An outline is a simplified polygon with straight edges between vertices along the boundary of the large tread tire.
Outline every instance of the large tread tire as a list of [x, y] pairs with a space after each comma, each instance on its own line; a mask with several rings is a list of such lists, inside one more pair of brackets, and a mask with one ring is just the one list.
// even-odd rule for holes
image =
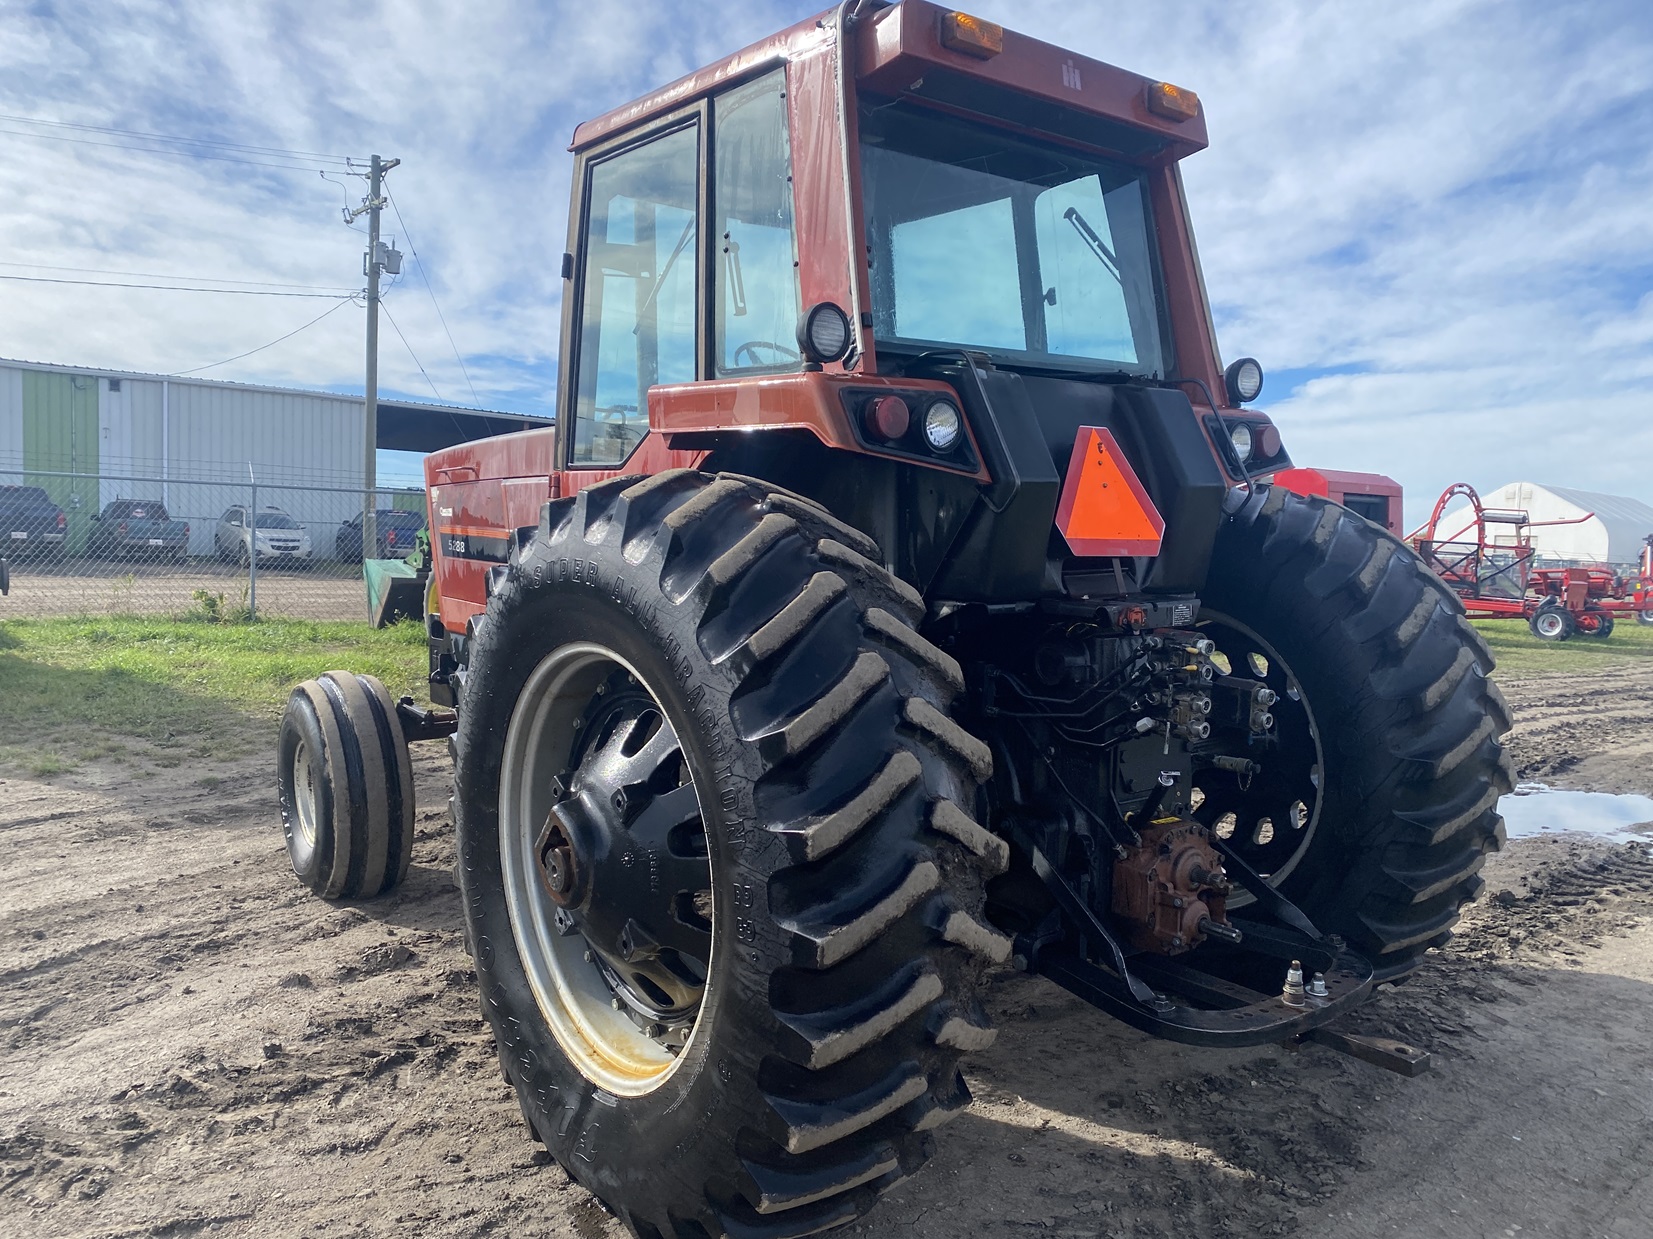
[[[985, 968], [1008, 957], [1010, 942], [982, 919], [984, 882], [1008, 863], [1007, 847], [968, 815], [992, 763], [986, 747], [950, 720], [950, 703], [963, 686], [957, 663], [915, 633], [923, 602], [874, 560], [877, 546], [809, 501], [750, 479], [685, 471], [608, 480], [546, 505], [538, 531], [524, 531], [479, 623], [461, 693], [455, 795], [460, 887], [485, 1011], [526, 1120], [557, 1160], [644, 1239], [807, 1235], [853, 1220], [932, 1154], [931, 1130], [969, 1104], [959, 1059], [994, 1036], [976, 997]], [[674, 1070], [642, 1096], [615, 1097], [592, 1085], [558, 1044], [532, 993], [502, 888], [500, 797], [502, 755], [515, 703], [535, 668], [557, 648], [598, 640], [634, 666], [677, 730], [701, 800], [712, 869], [714, 947], [698, 1025]]]
[[278, 739], [278, 783], [285, 838], [296, 876], [317, 895], [329, 899], [369, 899], [388, 893], [403, 880], [411, 858], [415, 803], [409, 751], [390, 694], [376, 677], [331, 670], [296, 687], [289, 696]]
[[1480, 893], [1483, 858], [1505, 841], [1497, 799], [1512, 788], [1511, 764], [1501, 741], [1512, 721], [1502, 695], [1489, 676], [1495, 663], [1485, 642], [1465, 617], [1462, 603], [1402, 542], [1374, 524], [1324, 499], [1260, 486], [1220, 531], [1203, 604], [1249, 625], [1279, 650], [1298, 680], [1321, 732], [1325, 763], [1320, 825], [1306, 856], [1280, 887], [1326, 932], [1335, 932], [1374, 962], [1379, 979], [1395, 979], [1415, 967], [1429, 948], [1445, 945], [1462, 906]]

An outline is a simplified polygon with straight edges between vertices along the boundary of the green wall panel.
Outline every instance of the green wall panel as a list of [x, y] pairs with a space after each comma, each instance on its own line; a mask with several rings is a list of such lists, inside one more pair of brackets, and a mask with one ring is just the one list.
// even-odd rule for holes
[[[99, 457], [98, 378], [24, 370], [23, 377], [23, 441], [26, 484], [41, 486], [68, 516], [68, 550], [75, 554], [83, 554], [90, 515], [97, 510], [99, 499]], [[52, 473], [75, 473], [83, 476], [73, 478], [48, 476]]]

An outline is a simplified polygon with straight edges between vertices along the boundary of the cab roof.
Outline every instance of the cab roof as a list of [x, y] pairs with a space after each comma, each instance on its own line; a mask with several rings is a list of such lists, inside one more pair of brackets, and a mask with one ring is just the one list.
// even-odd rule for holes
[[[885, 97], [903, 96], [947, 111], [979, 114], [1022, 129], [1154, 164], [1180, 159], [1208, 145], [1204, 111], [1187, 120], [1173, 120], [1149, 111], [1147, 99], [1154, 80], [1007, 29], [999, 52], [985, 58], [949, 48], [942, 43], [942, 24], [954, 11], [924, 0], [906, 0], [874, 10], [855, 31], [857, 89]], [[829, 9], [577, 127], [570, 149], [580, 151], [714, 93], [764, 69], [826, 49], [833, 42], [836, 9]]]

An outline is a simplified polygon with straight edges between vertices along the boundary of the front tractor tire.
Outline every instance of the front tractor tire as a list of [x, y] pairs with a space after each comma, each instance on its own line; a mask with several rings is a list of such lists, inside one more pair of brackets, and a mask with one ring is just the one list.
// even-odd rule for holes
[[1269, 769], [1244, 791], [1235, 775], [1207, 772], [1202, 817], [1235, 806], [1228, 825], [1236, 848], [1325, 932], [1337, 934], [1373, 962], [1378, 979], [1396, 979], [1416, 966], [1428, 948], [1446, 944], [1461, 907], [1479, 893], [1484, 856], [1505, 839], [1497, 798], [1512, 787], [1511, 765], [1501, 742], [1511, 723], [1502, 695], [1489, 678], [1494, 660], [1455, 596], [1403, 543], [1370, 522], [1326, 500], [1260, 486], [1220, 532], [1201, 612], [1221, 649], [1237, 648], [1278, 682], [1283, 765], [1303, 775], [1268, 804]]
[[957, 664], [914, 632], [922, 600], [873, 561], [873, 543], [807, 501], [745, 478], [680, 471], [606, 481], [546, 507], [538, 532], [521, 539], [479, 622], [461, 693], [455, 798], [462, 896], [485, 1012], [528, 1124], [562, 1165], [645, 1239], [805, 1235], [852, 1220], [931, 1155], [930, 1130], [968, 1104], [958, 1060], [993, 1037], [976, 997], [985, 966], [1008, 957], [1010, 942], [982, 919], [984, 882], [1007, 865], [1007, 847], [969, 816], [992, 759], [948, 714], [963, 681]]
[[286, 844], [295, 875], [316, 894], [326, 899], [362, 899], [378, 897], [395, 888], [405, 877], [412, 851], [415, 802], [408, 746], [391, 696], [377, 677], [331, 670], [296, 687], [289, 696], [278, 738], [278, 787]]

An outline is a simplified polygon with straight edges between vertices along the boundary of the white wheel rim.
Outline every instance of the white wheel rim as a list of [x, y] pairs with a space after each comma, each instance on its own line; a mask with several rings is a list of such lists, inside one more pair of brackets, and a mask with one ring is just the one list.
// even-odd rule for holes
[[[615, 1096], [643, 1096], [662, 1086], [689, 1055], [703, 1023], [699, 1016], [681, 1052], [672, 1054], [614, 1006], [615, 994], [588, 956], [584, 937], [560, 932], [554, 920], [555, 908], [540, 886], [533, 845], [552, 805], [551, 781], [565, 771], [577, 738], [577, 723], [598, 684], [613, 670], [624, 670], [646, 688], [646, 681], [625, 659], [606, 647], [588, 642], [560, 647], [545, 658], [531, 674], [513, 710], [502, 755], [499, 809], [500, 853], [505, 898], [518, 954], [538, 1005], [560, 1047], [587, 1078]], [[717, 942], [715, 931], [708, 975], [715, 971]]]
[[293, 761], [293, 795], [299, 835], [306, 848], [313, 851], [317, 845], [318, 827], [316, 773], [311, 753], [306, 743], [300, 738], [295, 747]]

